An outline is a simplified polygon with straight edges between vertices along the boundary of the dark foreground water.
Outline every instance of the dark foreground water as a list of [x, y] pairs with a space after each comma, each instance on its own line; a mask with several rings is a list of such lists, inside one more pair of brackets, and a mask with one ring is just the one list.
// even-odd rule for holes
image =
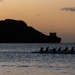
[[30, 53], [34, 51], [39, 51], [40, 47], [42, 47], [46, 48], [48, 46], [51, 48], [60, 48], [58, 47], [66, 48], [64, 47], [68, 46], [70, 50], [71, 47], [75, 47], [75, 44], [71, 44], [73, 43], [69, 44], [0, 44], [0, 75], [75, 75], [75, 55], [67, 54], [69, 55], [61, 54], [40, 54]]

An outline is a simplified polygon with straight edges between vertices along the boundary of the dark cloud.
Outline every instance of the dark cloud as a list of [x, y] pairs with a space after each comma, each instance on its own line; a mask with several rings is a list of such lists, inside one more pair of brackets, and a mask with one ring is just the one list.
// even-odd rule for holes
[[75, 7], [68, 7], [70, 8], [65, 7], [60, 10], [71, 11], [75, 11]]

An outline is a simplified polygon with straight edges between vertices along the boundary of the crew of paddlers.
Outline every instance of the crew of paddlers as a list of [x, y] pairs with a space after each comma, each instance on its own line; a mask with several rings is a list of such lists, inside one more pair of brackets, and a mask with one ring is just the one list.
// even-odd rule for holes
[[56, 54], [54, 53], [59, 54], [75, 54], [75, 51], [73, 46], [70, 50], [68, 47], [67, 47], [63, 49], [60, 47], [57, 49], [58, 48], [49, 49], [49, 47], [48, 47], [44, 50], [43, 46], [42, 48], [41, 46], [39, 53], [50, 53], [54, 54], [52, 53]]

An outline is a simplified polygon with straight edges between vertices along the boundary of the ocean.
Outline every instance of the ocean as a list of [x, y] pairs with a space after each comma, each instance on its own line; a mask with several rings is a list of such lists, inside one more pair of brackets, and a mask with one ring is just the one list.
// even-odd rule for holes
[[44, 49], [49, 46], [50, 49], [55, 48], [59, 49], [57, 48], [62, 47], [63, 50], [66, 47], [68, 47], [70, 50], [72, 46], [73, 47], [75, 48], [75, 43], [64, 43], [54, 44], [44, 43], [46, 44], [40, 43], [0, 43], [0, 75], [75, 75], [75, 54], [71, 55], [73, 54], [46, 54], [30, 53], [34, 51], [39, 51], [42, 46]]

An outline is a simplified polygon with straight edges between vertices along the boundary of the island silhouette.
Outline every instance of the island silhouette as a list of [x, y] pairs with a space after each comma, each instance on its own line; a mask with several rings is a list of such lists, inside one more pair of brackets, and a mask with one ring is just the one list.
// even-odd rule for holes
[[46, 35], [39, 31], [30, 26], [27, 25], [24, 21], [20, 20], [6, 19], [5, 20], [1, 20], [0, 23], [0, 43], [60, 43], [61, 42], [61, 38], [56, 36], [56, 33], [50, 33], [50, 35]]

